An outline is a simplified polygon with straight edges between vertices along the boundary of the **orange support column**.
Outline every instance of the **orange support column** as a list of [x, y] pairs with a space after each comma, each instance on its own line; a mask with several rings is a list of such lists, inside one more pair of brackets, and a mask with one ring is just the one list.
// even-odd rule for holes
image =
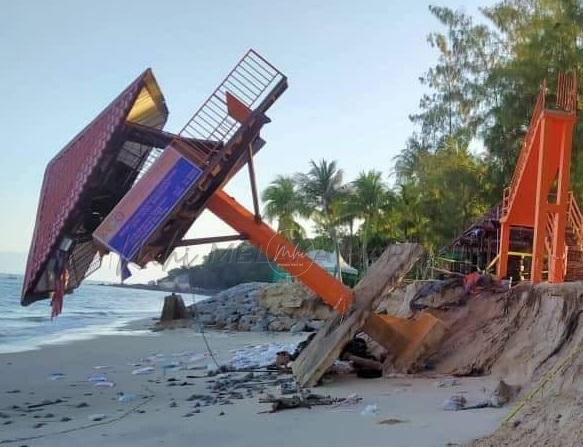
[[563, 282], [566, 268], [565, 231], [566, 232], [569, 201], [570, 169], [572, 132], [573, 130], [574, 121], [568, 125], [555, 124], [560, 126], [560, 147], [559, 166], [557, 182], [557, 212], [554, 219], [554, 231], [552, 241], [552, 257], [550, 261], [549, 282]]
[[497, 274], [498, 278], [502, 279], [507, 275], [508, 261], [509, 242], [510, 236], [510, 224], [506, 221], [501, 221], [500, 243], [499, 250], [499, 257], [497, 267]]
[[353, 297], [353, 291], [335, 278], [311, 259], [302, 253], [294, 244], [262, 222], [256, 220], [254, 215], [234, 199], [222, 191], [216, 191], [210, 199], [207, 206], [210, 211], [234, 229], [245, 236], [271, 261], [279, 265], [293, 275], [310, 288], [328, 304], [339, 312], [343, 313], [350, 307]]
[[536, 148], [538, 155], [534, 218], [533, 253], [531, 271], [531, 279], [533, 283], [541, 282], [545, 247], [545, 236], [547, 217], [548, 186], [545, 180], [547, 176], [547, 162], [548, 156], [547, 151], [548, 147], [547, 134], [547, 121], [543, 112], [540, 134], [539, 144]]

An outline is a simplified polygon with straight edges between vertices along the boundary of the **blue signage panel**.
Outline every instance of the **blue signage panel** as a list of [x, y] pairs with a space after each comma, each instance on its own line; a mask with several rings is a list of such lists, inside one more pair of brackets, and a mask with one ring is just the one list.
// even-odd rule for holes
[[110, 247], [120, 255], [125, 261], [131, 261], [153, 233], [164, 221], [166, 217], [179, 203], [182, 198], [198, 179], [202, 172], [200, 168], [181, 156], [159, 182], [131, 216], [127, 219], [109, 242]]

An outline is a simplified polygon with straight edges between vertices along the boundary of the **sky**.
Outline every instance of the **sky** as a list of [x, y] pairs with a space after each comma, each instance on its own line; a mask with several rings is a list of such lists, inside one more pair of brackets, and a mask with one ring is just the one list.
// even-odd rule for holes
[[[152, 68], [171, 111], [166, 130], [178, 131], [245, 52], [252, 47], [288, 76], [289, 88], [267, 114], [274, 120], [261, 133], [267, 144], [254, 160], [260, 191], [276, 176], [306, 170], [311, 159], [337, 160], [348, 182], [364, 170], [377, 169], [390, 176], [394, 158], [414, 129], [407, 116], [415, 112], [424, 89], [418, 79], [436, 60], [438, 53], [427, 44], [427, 33], [441, 29], [427, 8], [431, 2], [476, 14], [479, 7], [491, 2], [483, 0], [448, 0], [440, 2], [375, 0], [318, 2], [301, 0], [287, 1], [265, 0], [230, 1], [182, 0], [152, 1], [74, 0], [0, 0], [0, 130], [1, 138], [0, 163], [0, 271], [22, 273], [34, 225], [40, 187], [46, 163], [146, 67]], [[233, 233], [226, 225], [206, 212], [189, 231], [189, 238]], [[227, 185], [227, 191], [250, 208], [252, 203], [245, 169]], [[152, 266], [134, 275], [135, 280], [142, 281], [164, 276], [160, 266]], [[91, 279], [111, 280], [115, 277], [114, 260], [110, 260]], [[208, 248], [190, 249], [190, 262], [195, 262]]]

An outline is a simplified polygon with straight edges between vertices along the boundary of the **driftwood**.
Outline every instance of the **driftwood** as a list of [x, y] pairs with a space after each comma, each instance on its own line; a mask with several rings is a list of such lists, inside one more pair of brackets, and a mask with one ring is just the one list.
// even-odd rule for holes
[[358, 356], [350, 353], [347, 353], [342, 356], [343, 360], [349, 361], [353, 363], [357, 367], [372, 369], [382, 370], [382, 364], [378, 361]]
[[312, 406], [325, 405], [331, 405], [340, 403], [346, 400], [346, 398], [333, 398], [329, 396], [325, 396], [314, 394], [308, 394], [306, 395], [300, 394], [289, 397], [276, 397], [269, 395], [265, 398], [259, 400], [260, 403], [271, 403], [273, 408], [267, 413], [272, 413], [287, 409], [302, 408], [311, 408]]
[[[356, 286], [354, 290], [354, 301], [350, 310], [345, 315], [338, 315], [330, 320], [322, 327], [313, 340], [301, 353], [292, 366], [295, 377], [299, 384], [305, 387], [314, 386], [333, 363], [339, 356], [346, 343], [350, 340], [366, 325], [365, 329], [373, 329], [374, 325], [366, 323], [370, 318], [374, 318], [374, 311], [383, 297], [395, 288], [423, 254], [423, 249], [419, 244], [406, 243], [389, 246], [377, 261], [371, 266], [367, 275]], [[373, 338], [378, 338], [380, 334], [368, 333]]]

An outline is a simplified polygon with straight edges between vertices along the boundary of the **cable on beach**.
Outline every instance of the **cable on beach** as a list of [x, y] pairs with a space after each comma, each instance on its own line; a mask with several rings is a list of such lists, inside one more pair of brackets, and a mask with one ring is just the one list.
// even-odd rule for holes
[[0, 444], [7, 444], [11, 443], [41, 439], [48, 437], [70, 433], [100, 426], [102, 426], [117, 422], [123, 419], [147, 404], [155, 397], [154, 393], [149, 387], [145, 386], [145, 390], [149, 393], [149, 396], [120, 415], [113, 418], [84, 425], [77, 427], [61, 430], [54, 432], [32, 436], [1, 440]]

